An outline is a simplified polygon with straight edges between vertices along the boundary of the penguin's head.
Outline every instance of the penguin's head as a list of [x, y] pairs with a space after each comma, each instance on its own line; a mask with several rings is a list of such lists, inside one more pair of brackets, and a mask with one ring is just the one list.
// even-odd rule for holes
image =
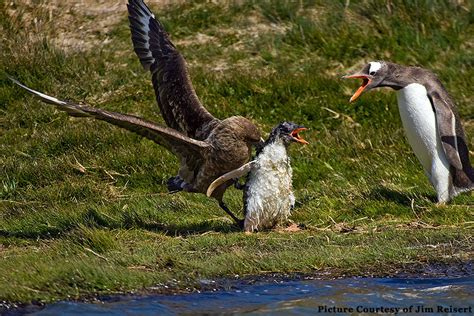
[[308, 144], [308, 142], [299, 136], [299, 132], [306, 130], [307, 128], [303, 126], [290, 122], [282, 122], [274, 128], [271, 132], [267, 142], [273, 142], [280, 138], [287, 145], [293, 142], [296, 142], [302, 144]]
[[388, 64], [382, 61], [373, 61], [364, 66], [362, 70], [354, 74], [345, 76], [343, 78], [351, 79], [353, 78], [362, 79], [362, 84], [352, 96], [350, 99], [350, 103], [354, 101], [364, 92], [380, 86], [381, 86], [384, 80], [387, 76], [389, 72]]

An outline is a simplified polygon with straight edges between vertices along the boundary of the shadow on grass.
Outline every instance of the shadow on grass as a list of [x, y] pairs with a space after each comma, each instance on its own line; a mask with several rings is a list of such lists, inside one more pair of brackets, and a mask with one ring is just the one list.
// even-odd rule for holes
[[[189, 221], [167, 222], [165, 223], [160, 221], [160, 219], [143, 217], [143, 214], [139, 214], [134, 212], [124, 212], [121, 216], [121, 222], [117, 225], [121, 228], [132, 229], [139, 228], [154, 232], [159, 232], [169, 236], [185, 236], [210, 232], [218, 232], [222, 233], [237, 232], [242, 230], [229, 218], [229, 221], [207, 220]], [[101, 223], [104, 227], [104, 221], [99, 219], [95, 222]], [[94, 215], [100, 217], [101, 213], [95, 212]], [[91, 212], [88, 216], [92, 216]]]
[[0, 237], [14, 238], [25, 239], [50, 239], [58, 237], [74, 228], [74, 225], [69, 227], [57, 228], [51, 228], [39, 230], [25, 230], [14, 231], [16, 230], [11, 231], [0, 229]]
[[126, 211], [121, 214], [119, 219], [111, 220], [103, 213], [94, 209], [91, 209], [85, 213], [84, 218], [87, 225], [92, 226], [106, 227], [112, 229], [124, 228], [125, 229], [135, 229], [139, 228], [154, 232], [160, 232], [169, 236], [184, 236], [196, 234], [201, 234], [207, 232], [220, 232], [224, 233], [241, 231], [241, 229], [233, 222], [229, 220], [229, 222], [206, 220], [184, 223], [164, 223], [146, 216], [146, 215], [132, 211]]
[[155, 232], [159, 232], [164, 234], [168, 236], [185, 236], [215, 232], [223, 233], [238, 232], [243, 230], [233, 223], [214, 222], [210, 223], [210, 222], [205, 221], [201, 222], [186, 224], [174, 224], [152, 223], [143, 223], [142, 225], [134, 226], [134, 227], [143, 229]]
[[[206, 221], [186, 224], [168, 224], [153, 222], [136, 221], [133, 223], [124, 223], [120, 226], [105, 224], [100, 225], [88, 223], [87, 226], [96, 228], [123, 229], [142, 229], [175, 237], [180, 236], [182, 237], [213, 232], [224, 233], [238, 232], [242, 231], [235, 223], [215, 222]], [[17, 231], [0, 230], [0, 237], [26, 239], [52, 239], [69, 233], [80, 226], [78, 225], [61, 228], [53, 228], [42, 230]]]
[[379, 187], [374, 189], [370, 192], [369, 198], [372, 199], [379, 199], [393, 202], [402, 205], [406, 206], [410, 206], [412, 198], [409, 194], [403, 193], [383, 187]]
[[32, 227], [26, 227], [23, 229], [0, 229], [0, 237], [27, 239], [51, 239], [66, 235], [72, 231], [80, 227], [115, 229], [142, 229], [154, 232], [158, 232], [168, 236], [186, 236], [211, 232], [227, 233], [243, 231], [234, 223], [230, 221], [205, 220], [187, 223], [164, 223], [148, 218], [142, 214], [131, 212], [125, 212], [116, 218], [113, 218], [106, 214], [92, 208], [84, 212], [80, 217], [57, 226], [48, 226], [40, 223], [36, 226]]
[[[369, 199], [378, 199], [382, 200], [389, 201], [402, 205], [410, 207], [413, 199], [417, 200], [420, 196], [410, 193], [405, 193], [389, 189], [385, 187], [373, 188], [369, 195]], [[422, 198], [427, 200], [432, 203], [436, 203], [437, 199], [436, 195], [427, 193], [422, 195]]]

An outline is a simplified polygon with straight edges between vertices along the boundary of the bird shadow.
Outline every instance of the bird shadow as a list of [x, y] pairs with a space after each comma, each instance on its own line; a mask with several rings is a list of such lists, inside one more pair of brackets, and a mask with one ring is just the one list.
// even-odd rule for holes
[[67, 225], [53, 226], [40, 225], [26, 229], [0, 229], [0, 237], [24, 239], [32, 240], [39, 239], [52, 239], [61, 237], [69, 234], [77, 229], [86, 227], [93, 228], [122, 229], [141, 229], [166, 235], [176, 237], [180, 236], [183, 237], [191, 235], [196, 235], [208, 233], [229, 233], [243, 231], [240, 227], [229, 219], [228, 221], [220, 220], [206, 220], [193, 222], [177, 223], [164, 223], [154, 220], [147, 219], [137, 214], [124, 214], [120, 219], [113, 221], [102, 213], [91, 209], [84, 214], [81, 219]]
[[[397, 191], [384, 187], [380, 187], [374, 189], [370, 192], [368, 197], [372, 199], [377, 199], [381, 200], [390, 201], [400, 205], [411, 206], [413, 199], [417, 197], [412, 194]], [[427, 194], [423, 196], [431, 202], [436, 202], [436, 196], [431, 194]]]
[[33, 230], [29, 231], [21, 230], [15, 231], [17, 230], [8, 231], [10, 230], [0, 229], [0, 237], [10, 238], [27, 239], [53, 239], [58, 237], [62, 234], [71, 229], [69, 228], [60, 229], [56, 228], [51, 229], [39, 230]]
[[138, 227], [149, 231], [162, 233], [168, 236], [179, 236], [184, 237], [184, 236], [204, 234], [213, 233], [224, 233], [241, 232], [242, 230], [236, 223], [228, 222], [214, 222], [205, 221], [201, 222], [181, 224], [167, 224], [155, 222], [150, 222], [137, 225], [135, 223], [134, 227]]

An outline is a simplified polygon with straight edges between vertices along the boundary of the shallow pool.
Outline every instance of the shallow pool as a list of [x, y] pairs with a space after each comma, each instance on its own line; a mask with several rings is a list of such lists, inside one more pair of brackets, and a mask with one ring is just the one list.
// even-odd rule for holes
[[143, 315], [208, 314], [223, 313], [265, 315], [305, 315], [324, 314], [331, 315], [368, 313], [428, 315], [433, 314], [474, 315], [474, 276], [467, 277], [427, 279], [399, 278], [353, 278], [333, 280], [266, 281], [261, 283], [233, 285], [224, 290], [188, 294], [170, 295], [155, 295], [135, 297], [131, 296], [111, 299], [101, 303], [59, 302], [32, 313], [36, 315]]

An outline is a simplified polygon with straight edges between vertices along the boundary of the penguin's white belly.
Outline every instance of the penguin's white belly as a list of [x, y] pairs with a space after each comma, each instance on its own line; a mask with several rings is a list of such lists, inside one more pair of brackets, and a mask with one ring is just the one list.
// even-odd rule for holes
[[439, 138], [437, 130], [435, 114], [430, 101], [427, 96], [427, 92], [424, 86], [416, 83], [413, 83], [398, 91], [397, 95], [399, 110], [404, 129], [409, 143], [426, 172], [430, 175], [433, 157], [438, 154], [438, 148]]
[[445, 154], [438, 131], [435, 113], [433, 109], [424, 86], [416, 83], [407, 86], [403, 89], [399, 90], [397, 97], [401, 118], [406, 134], [409, 143], [418, 159], [422, 165], [431, 183], [437, 192], [438, 202], [447, 202], [453, 195], [452, 186], [452, 182], [449, 169], [450, 165]]
[[256, 159], [256, 163], [251, 172], [247, 184], [246, 216], [244, 223], [244, 227], [246, 231], [252, 231], [259, 228], [270, 228], [281, 222], [286, 221], [291, 212], [291, 208], [294, 204], [294, 197], [292, 191], [292, 171], [285, 147], [280, 141], [266, 146]]

